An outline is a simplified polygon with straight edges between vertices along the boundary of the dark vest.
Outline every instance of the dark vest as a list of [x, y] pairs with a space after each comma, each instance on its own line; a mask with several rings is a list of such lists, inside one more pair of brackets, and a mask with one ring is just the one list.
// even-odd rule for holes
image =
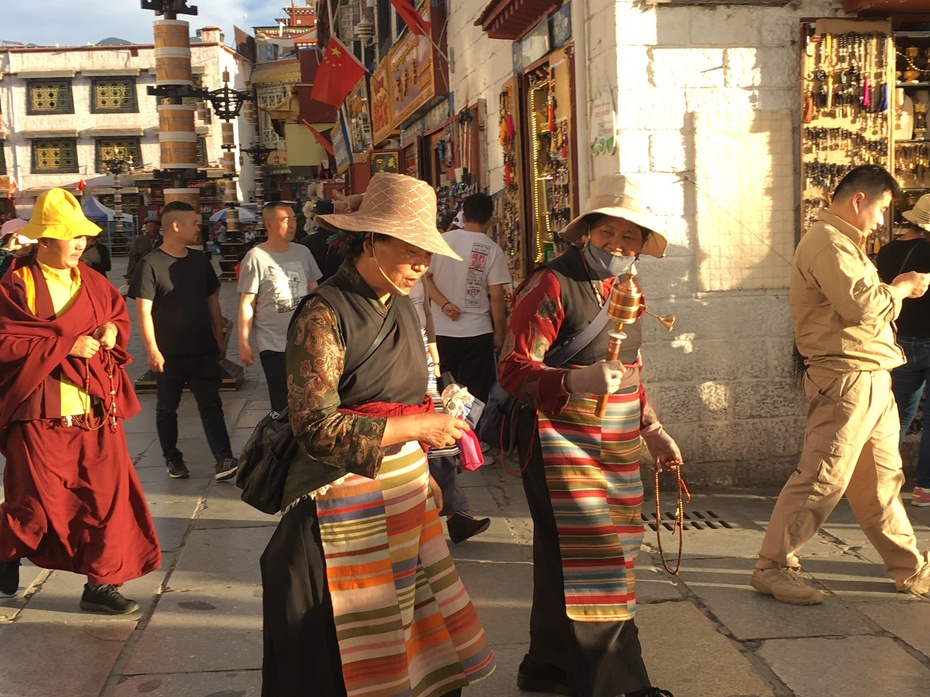
[[346, 407], [369, 402], [391, 402], [409, 405], [417, 405], [423, 402], [427, 387], [427, 372], [426, 357], [418, 316], [411, 300], [403, 295], [393, 297], [395, 324], [385, 339], [363, 364], [357, 365], [376, 339], [384, 320], [374, 304], [379, 302], [370, 289], [357, 287], [340, 271], [312, 292], [321, 296], [334, 310], [338, 318], [340, 334], [346, 347], [345, 365], [348, 370], [341, 377], [339, 386], [340, 402]]
[[[580, 251], [573, 246], [564, 253], [548, 264], [548, 268], [555, 273], [559, 281], [561, 290], [561, 301], [564, 311], [564, 318], [552, 348], [556, 348], [578, 334], [594, 320], [601, 309]], [[608, 334], [616, 327], [616, 322], [609, 321], [603, 331], [586, 347], [577, 353], [570, 361], [571, 365], [586, 366], [606, 358], [610, 338]], [[631, 324], [623, 325], [622, 330], [627, 338], [622, 342], [620, 360], [627, 365], [635, 362], [642, 340], [640, 323], [637, 321]], [[624, 275], [619, 277], [621, 281], [628, 278]]]

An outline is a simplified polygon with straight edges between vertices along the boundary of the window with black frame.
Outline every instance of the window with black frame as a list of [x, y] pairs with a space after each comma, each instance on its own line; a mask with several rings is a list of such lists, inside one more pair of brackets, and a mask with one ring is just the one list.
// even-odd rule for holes
[[67, 79], [27, 80], [27, 114], [31, 115], [50, 114], [74, 114], [74, 107], [71, 80]]
[[134, 78], [128, 77], [126, 78], [106, 78], [94, 79], [91, 84], [91, 113], [135, 113], [139, 112], [136, 91], [136, 82]]

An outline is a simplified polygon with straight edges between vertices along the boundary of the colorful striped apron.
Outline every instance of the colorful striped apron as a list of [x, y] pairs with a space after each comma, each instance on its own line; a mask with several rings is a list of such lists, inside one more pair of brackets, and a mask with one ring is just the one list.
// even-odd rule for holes
[[406, 443], [397, 454], [385, 455], [378, 477], [373, 480], [355, 474], [315, 498], [316, 502], [347, 697], [435, 697], [482, 679], [493, 671], [494, 661], [478, 616], [459, 578], [447, 546], [432, 496], [428, 494], [427, 461], [418, 443]]
[[595, 416], [596, 398], [574, 394], [559, 416], [537, 415], [545, 474], [559, 536], [567, 616], [577, 621], [627, 621], [635, 614], [635, 589], [634, 566], [644, 535], [641, 513], [643, 490], [639, 467], [641, 450], [640, 430], [641, 408], [639, 392], [612, 396], [604, 419]]

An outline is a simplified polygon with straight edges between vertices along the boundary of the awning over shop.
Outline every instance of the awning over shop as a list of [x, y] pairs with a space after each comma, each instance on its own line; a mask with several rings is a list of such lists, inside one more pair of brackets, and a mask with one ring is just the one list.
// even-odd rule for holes
[[846, 13], [866, 12], [883, 12], [888, 14], [917, 13], [930, 14], [930, 9], [926, 0], [844, 0], [843, 6]]
[[492, 0], [485, 8], [474, 24], [483, 28], [490, 38], [512, 40], [519, 40], [542, 19], [562, 5], [562, 0]]

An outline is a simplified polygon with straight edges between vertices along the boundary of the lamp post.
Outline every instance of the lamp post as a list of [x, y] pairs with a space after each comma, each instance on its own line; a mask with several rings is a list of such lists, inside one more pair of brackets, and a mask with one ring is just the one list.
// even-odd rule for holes
[[264, 205], [264, 167], [271, 153], [276, 150], [266, 147], [257, 142], [249, 148], [243, 149], [243, 153], [249, 156], [250, 160], [254, 166], [255, 192], [255, 198], [256, 206], [260, 216], [257, 224], [256, 237], [265, 237], [263, 219], [260, 214]]
[[111, 252], [118, 253], [117, 242], [121, 250], [125, 244], [122, 212], [121, 183], [121, 176], [124, 171], [131, 170], [133, 163], [132, 156], [125, 160], [121, 158], [120, 148], [114, 148], [112, 157], [101, 161], [102, 166], [114, 177], [114, 209], [115, 217], [114, 234], [111, 243]]
[[[234, 251], [242, 244], [239, 234], [236, 183], [237, 176], [235, 152], [234, 122], [242, 108], [243, 104], [252, 100], [251, 92], [244, 90], [235, 90], [229, 86], [230, 74], [225, 68], [222, 74], [223, 86], [215, 90], [200, 92], [200, 96], [209, 101], [217, 117], [222, 121], [222, 141], [224, 172], [224, 201], [227, 209], [225, 223], [228, 241], [224, 246], [224, 258], [220, 263], [224, 279], [231, 280], [235, 278], [235, 265], [238, 260]], [[227, 246], [231, 252], [227, 253]]]

